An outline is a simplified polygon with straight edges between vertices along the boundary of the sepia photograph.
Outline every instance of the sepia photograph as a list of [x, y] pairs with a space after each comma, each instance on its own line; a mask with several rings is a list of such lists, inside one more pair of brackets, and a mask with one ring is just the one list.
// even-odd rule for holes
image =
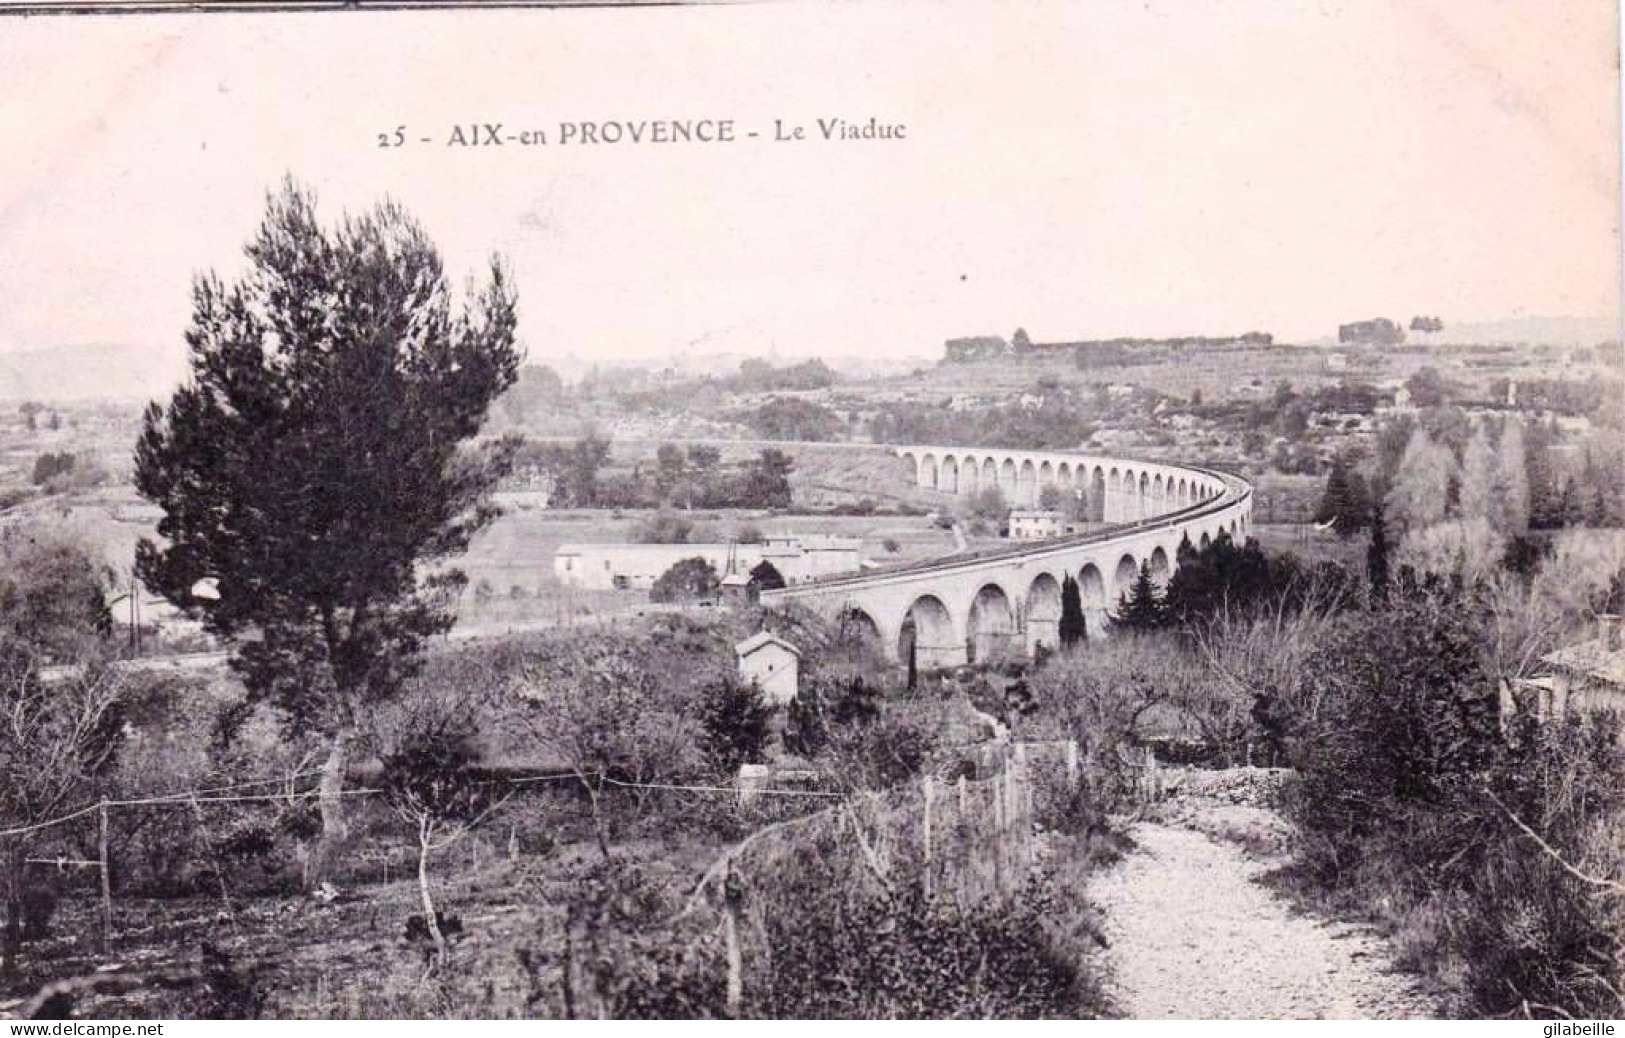
[[533, 3], [291, 2], [0, 3], [0, 1025], [11, 1034], [189, 1034], [197, 1021], [934, 1020], [1287, 1021], [1522, 1021], [1528, 1035], [1609, 1035], [1625, 1013], [1625, 348], [1622, 344], [1620, 25], [1616, 0], [947, 0]]

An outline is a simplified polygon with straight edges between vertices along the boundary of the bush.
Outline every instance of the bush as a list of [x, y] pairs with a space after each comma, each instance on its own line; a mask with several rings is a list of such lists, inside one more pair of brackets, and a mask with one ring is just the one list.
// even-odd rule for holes
[[743, 683], [730, 678], [712, 688], [706, 698], [701, 719], [706, 738], [708, 754], [722, 773], [731, 774], [742, 764], [761, 761], [769, 733], [769, 724], [775, 709], [764, 700], [759, 684]]
[[715, 596], [720, 586], [717, 574], [711, 563], [703, 558], [698, 556], [678, 561], [657, 579], [650, 591], [650, 601], [660, 603], [691, 602], [709, 599]]
[[1404, 588], [1389, 609], [1350, 615], [1305, 668], [1307, 689], [1294, 702], [1318, 705], [1313, 723], [1300, 719], [1290, 749], [1301, 778], [1287, 804], [1302, 832], [1297, 867], [1312, 889], [1348, 906], [1381, 906], [1412, 963], [1458, 988], [1471, 1015], [1610, 1016], [1624, 1008], [1619, 897], [1575, 877], [1553, 855], [1614, 878], [1625, 872], [1625, 847], [1596, 842], [1597, 832], [1619, 831], [1625, 784], [1614, 719], [1592, 714], [1541, 723], [1525, 712], [1503, 719], [1472, 597], [1461, 593]]
[[77, 460], [71, 452], [47, 452], [38, 456], [32, 470], [31, 481], [36, 485], [44, 485], [53, 479], [71, 473], [74, 469]]
[[688, 543], [693, 539], [694, 525], [690, 520], [667, 511], [661, 511], [645, 519], [639, 526], [635, 533], [635, 540], [640, 543], [659, 544], [679, 544]]

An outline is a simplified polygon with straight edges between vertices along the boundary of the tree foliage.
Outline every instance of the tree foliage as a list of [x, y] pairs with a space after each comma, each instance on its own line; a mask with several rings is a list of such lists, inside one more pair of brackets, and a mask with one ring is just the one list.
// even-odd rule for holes
[[1318, 718], [1294, 726], [1291, 755], [1301, 778], [1289, 806], [1303, 835], [1298, 868], [1342, 898], [1376, 906], [1407, 930], [1404, 937], [1418, 963], [1465, 989], [1471, 1015], [1503, 1016], [1537, 1006], [1554, 1015], [1585, 1017], [1619, 1011], [1624, 946], [1619, 928], [1625, 904], [1575, 875], [1579, 868], [1618, 869], [1618, 813], [1625, 802], [1625, 777], [1615, 746], [1617, 718], [1580, 714], [1541, 719], [1528, 709], [1505, 713], [1490, 662], [1496, 654], [1495, 618], [1487, 613], [1482, 591], [1400, 581], [1384, 609], [1347, 613], [1302, 670], [1303, 700], [1319, 704]]
[[701, 717], [709, 755], [723, 774], [734, 772], [742, 764], [761, 761], [769, 733], [769, 723], [775, 710], [765, 699], [760, 686], [754, 682], [741, 682], [730, 677], [714, 686], [706, 696]]
[[1351, 537], [1368, 524], [1370, 508], [1370, 493], [1363, 476], [1340, 454], [1333, 461], [1322, 496], [1314, 517], [1317, 523], [1334, 523], [1337, 534], [1344, 539]]
[[110, 573], [92, 557], [86, 547], [68, 538], [24, 526], [6, 531], [0, 542], [0, 658], [36, 666], [95, 658], [105, 651], [114, 625], [105, 597]]
[[[163, 510], [157, 541], [143, 540], [137, 547], [137, 572], [146, 584], [233, 642], [233, 664], [255, 695], [273, 700], [293, 724], [330, 738], [329, 784], [341, 775], [345, 742], [367, 705], [390, 697], [412, 671], [425, 639], [450, 627], [449, 594], [461, 581], [453, 570], [422, 578], [419, 567], [457, 554], [494, 515], [485, 498], [509, 459], [507, 450], [466, 451], [493, 401], [517, 377], [516, 302], [503, 267], [493, 260], [488, 281], [454, 314], [440, 256], [421, 226], [389, 201], [329, 229], [318, 222], [313, 198], [290, 181], [268, 199], [266, 217], [246, 250], [250, 272], [233, 285], [210, 273], [196, 279], [188, 341], [192, 377], [167, 403], [149, 407], [135, 457], [136, 488]], [[217, 580], [218, 597], [196, 597], [192, 588], [205, 577]]]
[[1463, 452], [1457, 514], [1463, 520], [1491, 520], [1497, 493], [1496, 480], [1497, 460], [1488, 440], [1484, 426], [1476, 427]]
[[1127, 590], [1122, 593], [1117, 610], [1111, 614], [1111, 622], [1115, 627], [1139, 633], [1146, 633], [1166, 627], [1170, 619], [1163, 596], [1151, 571], [1149, 561], [1143, 561], [1134, 581]]
[[1404, 532], [1423, 529], [1443, 520], [1446, 516], [1448, 499], [1447, 487], [1457, 475], [1455, 462], [1448, 449], [1436, 443], [1425, 428], [1418, 427], [1412, 434], [1399, 464], [1385, 502], [1387, 517]]
[[719, 588], [719, 578], [713, 565], [702, 557], [696, 556], [679, 560], [657, 579], [650, 592], [650, 599], [654, 602], [691, 602], [714, 598]]
[[[60, 816], [88, 799], [108, 778], [125, 738], [125, 722], [132, 695], [126, 681], [107, 664], [108, 617], [101, 593], [102, 575], [80, 545], [47, 536], [28, 536], [19, 528], [4, 542], [0, 570], [0, 829], [23, 828]], [[0, 939], [0, 967], [8, 971], [15, 965], [22, 939], [28, 850], [55, 833], [36, 830], [14, 833], [0, 840], [0, 898], [5, 904], [4, 934]], [[52, 663], [71, 663], [66, 672], [48, 680], [42, 669]]]
[[1061, 613], [1058, 630], [1058, 636], [1063, 646], [1071, 647], [1087, 641], [1087, 620], [1081, 604], [1081, 594], [1076, 579], [1068, 573], [1062, 585], [1061, 596]]

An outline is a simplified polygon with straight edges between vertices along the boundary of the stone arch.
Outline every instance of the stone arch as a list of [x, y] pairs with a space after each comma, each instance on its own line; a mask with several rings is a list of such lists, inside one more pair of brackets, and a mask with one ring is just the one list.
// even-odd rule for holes
[[1113, 581], [1111, 592], [1111, 600], [1114, 605], [1131, 588], [1137, 577], [1139, 565], [1131, 553], [1125, 553], [1118, 561], [1114, 570]]
[[1152, 510], [1153, 514], [1161, 514], [1167, 510], [1163, 478], [1161, 473], [1156, 473], [1152, 483], [1151, 494]]
[[902, 451], [896, 456], [907, 464], [907, 481], [919, 486], [921, 478], [920, 467], [920, 458], [913, 451]]
[[965, 456], [959, 464], [960, 494], [971, 497], [980, 491], [980, 468], [976, 459], [971, 456]]
[[1050, 572], [1041, 572], [1033, 578], [1025, 596], [1024, 611], [1027, 651], [1034, 654], [1040, 644], [1050, 650], [1059, 648], [1059, 622], [1061, 614], [1061, 582]]
[[1106, 508], [1107, 487], [1105, 475], [1101, 466], [1097, 465], [1093, 471], [1088, 493], [1089, 509], [1089, 519], [1093, 522], [1105, 522]]
[[899, 660], [907, 663], [912, 649], [918, 669], [931, 669], [955, 665], [961, 658], [962, 647], [957, 643], [951, 615], [942, 601], [934, 595], [927, 594], [917, 597], [905, 613], [899, 632], [897, 647]]
[[959, 490], [959, 466], [957, 458], [950, 456], [943, 458], [939, 466], [939, 489], [951, 494], [957, 494]]
[[1079, 571], [1077, 577], [1080, 599], [1085, 618], [1086, 633], [1090, 636], [1102, 634], [1109, 624], [1109, 610], [1112, 606], [1100, 568], [1095, 563], [1086, 563]]
[[1074, 471], [1069, 462], [1062, 461], [1055, 470], [1055, 481], [1065, 489], [1070, 490], [1074, 488]]
[[1100, 569], [1093, 563], [1087, 563], [1080, 570], [1077, 579], [1079, 586], [1080, 600], [1086, 611], [1092, 609], [1104, 609], [1110, 604], [1108, 599], [1104, 582]]
[[922, 459], [920, 473], [920, 486], [932, 489], [936, 489], [938, 485], [938, 465], [934, 455], [928, 454]]
[[980, 466], [979, 491], [986, 489], [999, 489], [998, 466], [992, 457], [985, 457], [982, 461]]
[[1031, 458], [1024, 460], [1020, 467], [1014, 502], [1014, 506], [1020, 508], [1030, 508], [1036, 503], [1038, 491], [1037, 475], [1038, 471]]
[[1055, 483], [1057, 470], [1051, 461], [1046, 459], [1040, 466], [1038, 470], [1038, 481], [1035, 490], [1035, 500], [1037, 494], [1041, 492], [1042, 488]]
[[998, 486], [1006, 502], [1011, 503], [1016, 500], [1018, 487], [1018, 475], [1016, 465], [1012, 458], [1006, 457], [999, 468]]
[[1013, 643], [1018, 635], [1015, 618], [1010, 599], [1002, 587], [995, 583], [989, 583], [982, 586], [973, 598], [969, 609], [965, 647], [967, 661], [974, 663], [1000, 659], [1010, 654]]
[[1148, 474], [1142, 470], [1139, 476], [1138, 491], [1139, 515], [1143, 518], [1149, 511], [1149, 500], [1150, 482]]
[[866, 610], [854, 605], [846, 605], [840, 612], [837, 618], [837, 640], [841, 642], [864, 644], [871, 643], [877, 646], [881, 645], [881, 634], [879, 624]]
[[1160, 587], [1165, 586], [1171, 574], [1171, 567], [1168, 553], [1163, 547], [1157, 546], [1150, 556], [1149, 563], [1152, 576]]
[[1189, 488], [1186, 479], [1182, 477], [1178, 480], [1177, 486], [1176, 495], [1177, 508], [1183, 509], [1189, 506]]
[[753, 600], [761, 591], [782, 589], [787, 586], [787, 582], [781, 571], [769, 561], [763, 560], [750, 570], [747, 587], [748, 592]]

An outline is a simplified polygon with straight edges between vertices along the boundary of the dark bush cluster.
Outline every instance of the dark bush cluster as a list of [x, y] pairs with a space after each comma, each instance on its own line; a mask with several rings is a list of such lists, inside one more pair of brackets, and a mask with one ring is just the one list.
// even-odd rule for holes
[[[1622, 909], [1618, 893], [1574, 875], [1600, 845], [1598, 833], [1617, 832], [1625, 795], [1625, 771], [1616, 742], [1617, 719], [1605, 714], [1573, 714], [1561, 720], [1540, 721], [1526, 711], [1505, 716], [1466, 595], [1413, 587], [1397, 595], [1388, 609], [1351, 614], [1308, 663], [1298, 699], [1309, 711], [1295, 720], [1291, 753], [1302, 777], [1288, 803], [1303, 833], [1298, 877], [1345, 906], [1382, 906], [1411, 965], [1453, 982], [1469, 1001], [1460, 1009], [1472, 1015], [1616, 1016], [1621, 1010]], [[1618, 872], [1621, 854], [1615, 845], [1610, 866]]]

